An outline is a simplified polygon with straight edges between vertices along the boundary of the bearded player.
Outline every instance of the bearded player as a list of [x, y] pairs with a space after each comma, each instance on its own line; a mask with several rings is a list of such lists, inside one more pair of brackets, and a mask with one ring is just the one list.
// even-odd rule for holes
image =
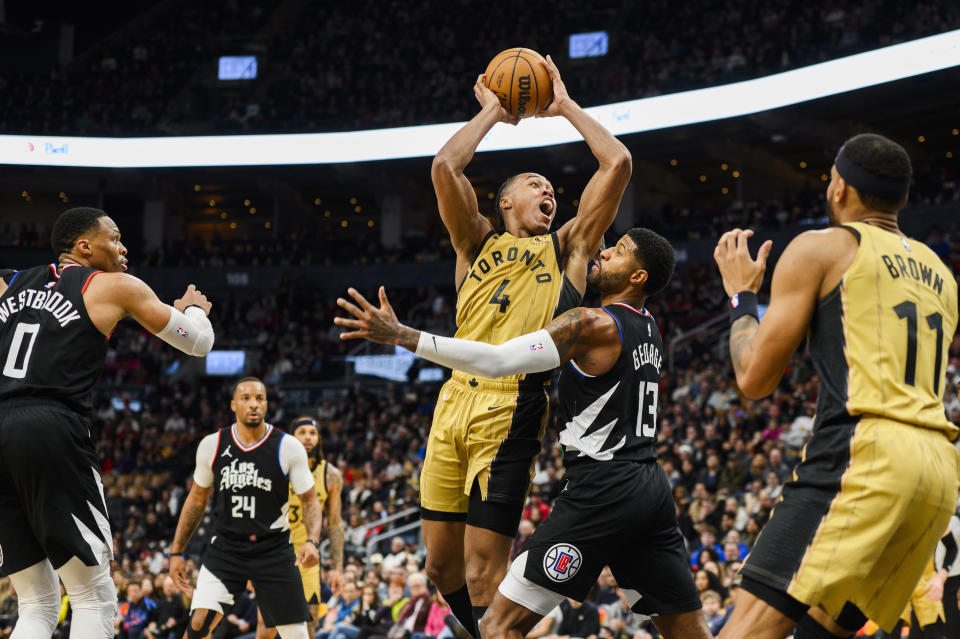
[[[307, 453], [310, 470], [313, 476], [318, 501], [324, 509], [332, 558], [332, 568], [328, 573], [328, 581], [334, 595], [338, 595], [342, 586], [342, 575], [344, 551], [344, 527], [341, 515], [341, 495], [343, 480], [340, 471], [324, 459], [319, 441], [319, 433], [317, 421], [309, 416], [302, 416], [295, 419], [290, 426], [292, 433], [303, 445]], [[319, 564], [309, 568], [299, 565], [306, 600], [312, 617], [308, 623], [308, 632], [310, 637], [314, 636], [321, 596], [320, 568]], [[302, 515], [300, 500], [291, 486], [289, 498], [289, 512], [290, 536], [296, 553], [307, 542], [308, 534]], [[265, 625], [258, 610], [257, 639], [274, 639], [277, 629]]]
[[[544, 327], [554, 317], [579, 304], [585, 287], [587, 263], [613, 220], [631, 173], [631, 157], [627, 149], [569, 97], [556, 67], [548, 56], [544, 63], [553, 81], [554, 102], [536, 117], [564, 116], [583, 136], [600, 165], [582, 193], [576, 216], [556, 231], [549, 232], [557, 207], [553, 186], [544, 176], [531, 172], [511, 176], [500, 186], [495, 202], [505, 230], [499, 231], [479, 212], [476, 194], [464, 172], [481, 140], [497, 122], [517, 123], [479, 76], [473, 88], [482, 110], [447, 142], [433, 161], [432, 176], [440, 213], [456, 253], [455, 282], [458, 292], [456, 337], [496, 344]], [[477, 637], [476, 625], [506, 572], [511, 544], [515, 535], [545, 428], [551, 372], [493, 378], [456, 371], [440, 392], [429, 437], [420, 485], [422, 530], [427, 552], [425, 569], [460, 622]]]

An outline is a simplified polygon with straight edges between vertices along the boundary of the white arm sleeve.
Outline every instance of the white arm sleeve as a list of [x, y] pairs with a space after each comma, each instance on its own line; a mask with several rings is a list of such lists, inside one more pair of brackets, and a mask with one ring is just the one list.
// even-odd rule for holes
[[308, 491], [315, 486], [314, 478], [309, 468], [306, 452], [302, 444], [293, 436], [285, 435], [281, 441], [279, 453], [281, 469], [288, 477], [295, 494], [300, 495]]
[[196, 457], [196, 466], [193, 478], [195, 483], [201, 487], [207, 488], [213, 485], [214, 478], [212, 468], [216, 451], [218, 446], [219, 436], [217, 432], [204, 437], [201, 441], [198, 447]]
[[548, 371], [560, 365], [560, 356], [551, 336], [544, 328], [536, 332], [523, 335], [496, 346], [481, 342], [437, 336], [422, 331], [416, 351], [416, 355], [453, 369], [476, 375], [492, 378], [510, 375]]
[[212, 348], [214, 341], [214, 334], [212, 326], [204, 311], [197, 307], [193, 306], [187, 308], [185, 314], [172, 306], [170, 318], [164, 329], [156, 335], [170, 345], [187, 354], [194, 356], [205, 356]]

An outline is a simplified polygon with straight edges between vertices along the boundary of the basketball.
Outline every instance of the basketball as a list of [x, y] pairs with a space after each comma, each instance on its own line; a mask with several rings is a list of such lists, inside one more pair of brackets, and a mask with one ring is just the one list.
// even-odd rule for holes
[[541, 63], [544, 59], [541, 55], [531, 49], [519, 48], [511, 48], [500, 53], [491, 60], [486, 69], [485, 76], [485, 85], [497, 95], [501, 103], [511, 115], [522, 119], [532, 116], [546, 108], [553, 99], [552, 81], [547, 70]]

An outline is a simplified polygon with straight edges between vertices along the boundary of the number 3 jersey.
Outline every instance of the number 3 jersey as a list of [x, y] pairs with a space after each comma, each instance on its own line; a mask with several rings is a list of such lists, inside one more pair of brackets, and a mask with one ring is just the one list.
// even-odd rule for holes
[[562, 367], [558, 385], [558, 412], [559, 440], [564, 449], [564, 464], [568, 469], [592, 462], [621, 461], [643, 461], [656, 459], [656, 432], [660, 374], [663, 346], [656, 322], [648, 312], [622, 303], [615, 303], [601, 308], [615, 320], [621, 339], [621, 352], [611, 369], [602, 375], [593, 376], [581, 371], [573, 359]]
[[91, 391], [101, 374], [107, 351], [107, 338], [91, 323], [83, 299], [83, 293], [93, 276], [102, 271], [77, 265], [65, 265], [59, 275], [53, 263], [19, 271], [7, 276], [8, 289], [0, 298], [0, 400], [29, 396], [57, 399], [78, 412], [89, 412]]
[[820, 392], [817, 409], [816, 425], [850, 421], [853, 416], [865, 414], [889, 418], [900, 422], [944, 431], [953, 440], [959, 431], [947, 418], [943, 402], [950, 345], [957, 327], [958, 285], [949, 269], [931, 249], [921, 242], [892, 233], [866, 223], [851, 223], [843, 226], [857, 237], [859, 246], [855, 257], [835, 289], [818, 301], [811, 324], [810, 343], [811, 358], [820, 377]]
[[255, 541], [288, 531], [289, 487], [297, 494], [302, 494], [315, 486], [309, 469], [305, 450], [299, 440], [268, 424], [264, 436], [256, 443], [248, 447], [241, 445], [237, 436], [238, 425], [233, 424], [203, 438], [198, 448], [194, 480], [200, 487], [213, 487], [212, 509], [216, 516], [215, 533], [230, 539]]

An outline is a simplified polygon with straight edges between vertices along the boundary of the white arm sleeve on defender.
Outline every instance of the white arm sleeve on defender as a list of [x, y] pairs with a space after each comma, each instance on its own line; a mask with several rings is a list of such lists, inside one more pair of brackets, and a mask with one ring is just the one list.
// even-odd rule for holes
[[170, 345], [187, 354], [194, 356], [205, 356], [212, 348], [214, 341], [214, 334], [212, 326], [204, 311], [197, 307], [193, 306], [187, 308], [185, 314], [172, 307], [170, 318], [164, 329], [156, 335]]
[[518, 337], [497, 346], [481, 342], [437, 336], [422, 331], [415, 354], [421, 357], [450, 368], [472, 374], [492, 378], [510, 375], [548, 371], [560, 365], [560, 356], [550, 334], [544, 329]]
[[305, 449], [300, 441], [292, 436], [286, 435], [281, 439], [279, 454], [281, 469], [288, 477], [295, 494], [300, 495], [308, 491], [315, 486], [314, 477], [310, 471]]
[[219, 437], [217, 432], [204, 437], [201, 441], [198, 447], [196, 457], [196, 466], [193, 478], [195, 483], [201, 487], [206, 488], [213, 486], [214, 477], [212, 470], [214, 458], [218, 445]]

